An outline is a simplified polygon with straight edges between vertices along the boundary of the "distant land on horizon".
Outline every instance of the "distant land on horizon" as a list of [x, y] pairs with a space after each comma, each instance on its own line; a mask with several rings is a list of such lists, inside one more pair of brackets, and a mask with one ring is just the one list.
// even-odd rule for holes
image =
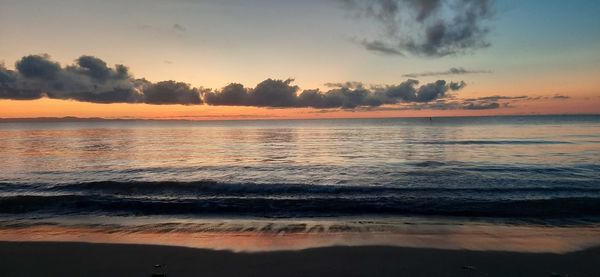
[[[92, 117], [83, 117], [68, 116], [64, 117], [41, 117], [19, 118], [0, 118], [0, 123], [38, 122], [88, 122], [111, 121], [121, 121], [125, 122], [138, 121], [156, 121], [167, 122], [171, 121], [176, 122], [210, 121], [253, 121], [258, 120], [262, 121], [266, 120], [271, 121], [275, 121], [282, 120], [286, 121], [293, 120], [321, 120], [350, 119], [376, 119], [411, 118], [430, 118], [426, 116], [406, 117], [371, 117], [364, 118], [360, 117], [354, 118], [312, 118], [308, 119], [280, 118], [258, 118], [236, 119], [193, 119], [171, 118], [114, 118]], [[483, 117], [487, 118], [494, 117], [540, 117], [563, 116], [573, 117], [578, 116], [600, 116], [600, 114], [526, 114], [524, 115], [476, 115], [454, 116], [432, 116], [431, 118], [462, 118]]]

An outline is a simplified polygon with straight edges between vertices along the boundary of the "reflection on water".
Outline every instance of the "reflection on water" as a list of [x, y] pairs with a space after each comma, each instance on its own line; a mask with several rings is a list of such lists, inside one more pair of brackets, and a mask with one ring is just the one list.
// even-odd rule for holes
[[0, 182], [32, 182], [53, 183], [107, 180], [184, 181], [213, 180], [221, 182], [256, 183], [350, 184], [363, 185], [407, 184], [402, 175], [411, 169], [410, 164], [431, 161], [452, 164], [501, 166], [518, 164], [528, 166], [555, 167], [576, 167], [581, 164], [600, 164], [600, 121], [593, 118], [586, 121], [564, 122], [548, 120], [545, 124], [510, 121], [493, 124], [424, 123], [399, 120], [344, 121], [288, 121], [269, 124], [264, 122], [232, 123], [187, 123], [95, 122], [73, 126], [60, 123], [14, 125], [0, 124], [0, 159], [5, 170], [0, 176]]

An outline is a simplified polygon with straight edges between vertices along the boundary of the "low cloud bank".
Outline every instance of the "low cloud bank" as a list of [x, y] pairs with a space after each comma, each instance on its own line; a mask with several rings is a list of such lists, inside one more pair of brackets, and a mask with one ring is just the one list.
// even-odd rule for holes
[[203, 103], [200, 94], [200, 90], [192, 87], [187, 83], [168, 81], [153, 83], [144, 79], [136, 79], [131, 76], [127, 68], [123, 65], [116, 65], [113, 69], [100, 59], [92, 56], [82, 56], [77, 59], [74, 64], [63, 67], [56, 62], [50, 60], [49, 55], [28, 55], [16, 62], [14, 72], [0, 65], [0, 98], [5, 99], [28, 100], [46, 97], [54, 99], [65, 99], [97, 103], [131, 103], [195, 105]]
[[337, 108], [352, 109], [359, 107], [375, 107], [387, 104], [410, 103], [424, 103], [446, 98], [452, 92], [460, 90], [466, 86], [465, 82], [451, 82], [440, 80], [430, 83], [420, 84], [417, 80], [409, 79], [397, 85], [377, 86], [368, 87], [359, 82], [333, 83], [326, 84], [329, 89], [325, 91], [314, 89], [300, 90], [299, 86], [293, 85], [293, 79], [282, 80], [266, 79], [253, 88], [248, 88], [238, 83], [232, 83], [218, 90], [193, 87], [189, 84], [172, 80], [157, 82], [134, 78], [125, 65], [108, 66], [106, 62], [94, 56], [80, 56], [73, 64], [62, 67], [59, 63], [52, 61], [48, 55], [27, 55], [15, 63], [15, 71], [0, 65], [0, 99], [30, 100], [44, 97], [98, 103], [142, 103], [158, 105], [167, 104], [196, 105], [204, 104], [213, 105], [246, 106], [283, 108], [306, 107], [325, 109]]
[[300, 107], [323, 108], [341, 108], [350, 109], [363, 106], [373, 107], [388, 104], [395, 104], [403, 102], [427, 102], [442, 98], [452, 91], [458, 91], [465, 86], [465, 82], [448, 82], [441, 80], [431, 83], [420, 85], [418, 81], [410, 79], [397, 85], [366, 88], [363, 84], [353, 82], [342, 84], [325, 84], [332, 89], [325, 91], [321, 91], [317, 89], [312, 89], [300, 91], [299, 86], [292, 85], [293, 79], [281, 80], [268, 79], [258, 84], [255, 88], [245, 88], [242, 84], [233, 83], [218, 91], [204, 93], [204, 101], [210, 105], [224, 105], [270, 107]]

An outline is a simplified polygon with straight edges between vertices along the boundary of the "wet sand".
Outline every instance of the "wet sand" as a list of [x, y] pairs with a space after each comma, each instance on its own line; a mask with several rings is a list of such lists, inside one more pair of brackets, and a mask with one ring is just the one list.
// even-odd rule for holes
[[[20, 220], [0, 222], [0, 241], [38, 241], [165, 245], [239, 252], [254, 252], [287, 251], [338, 246], [365, 246], [380, 245], [410, 248], [422, 248], [456, 250], [493, 251], [561, 254], [600, 246], [600, 226], [583, 226], [561, 227], [505, 225], [497, 224], [469, 222], [458, 222], [394, 221], [390, 219], [379, 222], [348, 221], [340, 220], [328, 221], [324, 220], [304, 221], [270, 220], [210, 220], [195, 222], [138, 223], [131, 225], [125, 225], [111, 219], [108, 223], [92, 224], [81, 222], [60, 223], [60, 221], [26, 221]], [[93, 217], [84, 219], [94, 222]]]
[[259, 276], [263, 277], [276, 276], [600, 276], [600, 248], [596, 248], [563, 254], [428, 249], [378, 246], [333, 247], [308, 249], [296, 251], [279, 251], [248, 253], [241, 253], [180, 247], [133, 244], [108, 244], [61, 242], [0, 242], [0, 276], [151, 276], [155, 274], [170, 276]]

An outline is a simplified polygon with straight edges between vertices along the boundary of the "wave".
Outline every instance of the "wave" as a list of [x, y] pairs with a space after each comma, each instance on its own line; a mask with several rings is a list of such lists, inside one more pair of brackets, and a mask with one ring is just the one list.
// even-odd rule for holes
[[356, 186], [292, 184], [239, 184], [205, 181], [198, 182], [98, 182], [58, 185], [38, 185], [35, 189], [25, 190], [26, 185], [0, 184], [3, 192], [0, 196], [0, 213], [11, 214], [34, 213], [69, 214], [148, 215], [219, 215], [273, 217], [315, 217], [365, 215], [419, 215], [475, 217], [555, 218], [600, 217], [600, 187], [509, 187], [505, 188], [461, 187], [456, 188]]
[[101, 181], [97, 182], [91, 182], [64, 184], [26, 184], [0, 183], [0, 189], [7, 191], [13, 190], [18, 191], [53, 192], [100, 192], [109, 193], [134, 194], [174, 192], [179, 193], [189, 192], [208, 196], [223, 195], [231, 195], [229, 196], [262, 194], [277, 195], [342, 194], [377, 194], [430, 193], [509, 193], [513, 194], [522, 193], [548, 192], [559, 193], [573, 192], [590, 193], [600, 193], [600, 186], [593, 185], [581, 186], [548, 186], [538, 185], [526, 187], [483, 187], [479, 186], [473, 187], [453, 187], [449, 186], [443, 187], [429, 187], [425, 186], [415, 187], [371, 186], [343, 185], [288, 184], [258, 183], [225, 183], [214, 181], [180, 182], [172, 181], [151, 182], [139, 181], [124, 182], [115, 181]]
[[503, 200], [493, 201], [461, 200], [430, 198], [411, 199], [391, 197], [383, 197], [363, 198], [359, 200], [344, 198], [279, 199], [275, 198], [247, 198], [241, 197], [193, 199], [185, 200], [154, 200], [92, 195], [30, 196], [21, 196], [3, 197], [0, 201], [0, 213], [21, 213], [42, 212], [60, 214], [101, 213], [123, 215], [170, 215], [174, 214], [191, 215], [227, 215], [278, 217], [306, 217], [375, 214], [384, 215], [426, 215], [476, 217], [545, 217], [552, 218], [578, 216], [600, 216], [600, 199], [587, 197], [528, 200]]

